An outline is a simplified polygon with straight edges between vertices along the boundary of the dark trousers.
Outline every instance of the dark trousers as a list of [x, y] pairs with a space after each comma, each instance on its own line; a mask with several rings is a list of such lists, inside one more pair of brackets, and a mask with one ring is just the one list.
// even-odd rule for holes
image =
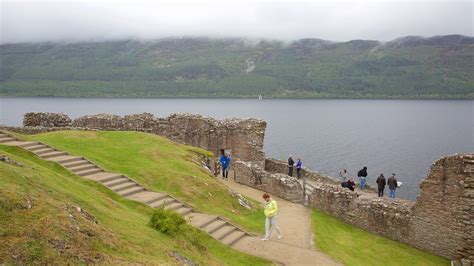
[[222, 168], [222, 177], [224, 178], [228, 178], [228, 171], [229, 173], [228, 167], [224, 167], [226, 168]]
[[297, 175], [298, 179], [300, 179], [302, 175], [301, 174], [301, 168], [297, 168]]
[[291, 178], [293, 175], [293, 167], [291, 166], [290, 165], [288, 174]]
[[382, 189], [378, 188], [378, 195], [379, 197], [383, 197], [384, 191], [383, 187]]

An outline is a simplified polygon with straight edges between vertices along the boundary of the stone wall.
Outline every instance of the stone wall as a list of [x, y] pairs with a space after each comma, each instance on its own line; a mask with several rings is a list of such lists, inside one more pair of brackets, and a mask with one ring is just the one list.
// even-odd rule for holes
[[442, 158], [433, 164], [427, 176], [423, 181], [420, 186], [421, 191], [413, 208], [413, 220], [411, 226], [412, 230], [410, 243], [415, 246], [449, 258], [453, 258], [457, 259], [464, 258], [474, 261], [474, 155], [456, 155]]
[[474, 181], [473, 177], [474, 165], [474, 155], [456, 155], [442, 158], [433, 164], [427, 176], [420, 186], [421, 192], [416, 202], [401, 199], [391, 200], [364, 194], [358, 196], [357, 193], [341, 189], [336, 186], [323, 183], [314, 187], [312, 194], [308, 196], [310, 206], [319, 209], [348, 223], [378, 234], [454, 260], [466, 259], [474, 262], [474, 233], [473, 229], [474, 217]]
[[218, 157], [221, 149], [230, 150], [234, 161], [239, 160], [255, 162], [263, 167], [265, 158], [263, 150], [263, 144], [266, 125], [266, 121], [255, 119], [235, 119], [237, 118], [218, 120], [200, 115], [186, 114], [172, 114], [166, 118], [156, 118], [150, 113], [127, 115], [123, 117], [109, 114], [103, 114], [84, 116], [72, 120], [64, 114], [48, 113], [26, 113], [24, 121], [24, 129], [15, 130], [23, 133], [34, 132], [42, 132], [58, 130], [80, 129], [87, 130], [91, 129], [100, 130], [131, 130], [151, 133], [166, 137], [179, 143], [195, 146], [211, 151]]
[[236, 182], [242, 184], [258, 189], [287, 200], [298, 203], [302, 203], [303, 199], [303, 186], [296, 180], [298, 179], [282, 174], [273, 174], [264, 170], [258, 165], [247, 162], [237, 161], [235, 164], [234, 176]]
[[[318, 182], [322, 182], [339, 186], [341, 182], [341, 180], [334, 177], [329, 176], [313, 170], [303, 167], [301, 173], [303, 178], [307, 180]], [[265, 170], [272, 173], [276, 173], [287, 174], [288, 172], [288, 165], [286, 161], [283, 161], [272, 158], [266, 158], [265, 161]], [[377, 191], [372, 187], [370, 185], [366, 185], [366, 190], [371, 191]], [[296, 167], [294, 170], [294, 176], [296, 176]], [[354, 181], [357, 182], [357, 180]]]
[[60, 113], [27, 113], [24, 115], [23, 124], [24, 126], [45, 127], [66, 127], [71, 126], [72, 121], [66, 114]]
[[[303, 178], [319, 182], [326, 182], [334, 184], [339, 184], [340, 182], [339, 180], [312, 170], [303, 167], [301, 172]], [[269, 158], [265, 159], [265, 171], [267, 171], [273, 173], [278, 173], [287, 174], [288, 172], [288, 166], [287, 162], [279, 160], [272, 158]], [[294, 176], [296, 176], [296, 167], [294, 170]]]

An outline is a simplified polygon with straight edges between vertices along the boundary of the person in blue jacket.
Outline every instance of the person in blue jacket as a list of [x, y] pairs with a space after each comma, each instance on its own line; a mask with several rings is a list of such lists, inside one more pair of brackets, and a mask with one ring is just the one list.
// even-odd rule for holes
[[219, 162], [221, 166], [222, 173], [222, 177], [225, 178], [226, 162], [227, 162], [226, 155], [223, 151], [220, 157]]
[[226, 180], [228, 178], [228, 174], [230, 169], [231, 157], [229, 153], [226, 153], [225, 158], [225, 176]]
[[302, 175], [301, 173], [302, 167], [302, 162], [300, 158], [299, 159], [298, 157], [296, 166], [297, 172], [297, 178], [300, 179]]
[[230, 167], [230, 163], [231, 159], [229, 154], [227, 153], [223, 153], [221, 156], [219, 161], [221, 166], [222, 172], [222, 177], [227, 179], [228, 178], [228, 174]]

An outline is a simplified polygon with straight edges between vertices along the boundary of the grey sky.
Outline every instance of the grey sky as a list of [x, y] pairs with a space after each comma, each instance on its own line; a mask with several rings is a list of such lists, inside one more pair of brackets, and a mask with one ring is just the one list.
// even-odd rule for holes
[[216, 3], [195, 1], [194, 3], [176, 2], [121, 2], [104, 0], [100, 2], [80, 1], [1, 1], [1, 43], [9, 43], [39, 41], [72, 41], [111, 40], [128, 38], [141, 39], [153, 39], [165, 37], [187, 36], [235, 37], [263, 38], [285, 40], [304, 38], [318, 38], [336, 41], [345, 41], [353, 39], [372, 39], [386, 41], [402, 36], [411, 35], [427, 36], [453, 34], [473, 35], [473, 5], [471, 1], [406, 1], [390, 2], [373, 0], [342, 2], [327, 1], [307, 2], [267, 2], [251, 1], [235, 2], [221, 1]]

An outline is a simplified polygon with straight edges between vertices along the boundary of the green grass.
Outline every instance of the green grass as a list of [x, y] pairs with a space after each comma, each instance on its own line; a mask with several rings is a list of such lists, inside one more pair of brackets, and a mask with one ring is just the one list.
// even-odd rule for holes
[[98, 131], [60, 131], [31, 136], [18, 136], [22, 138], [26, 138], [43, 142], [72, 154], [84, 156], [108, 171], [126, 174], [151, 190], [166, 192], [180, 199], [199, 211], [219, 215], [226, 217], [235, 223], [250, 231], [259, 233], [263, 232], [264, 213], [257, 202], [250, 200], [255, 208], [248, 210], [240, 205], [236, 199], [231, 196], [228, 189], [206, 170], [202, 166], [204, 157], [210, 155], [207, 151], [197, 148], [178, 144], [160, 136], [138, 132]]
[[312, 215], [312, 225], [315, 236], [315, 245], [322, 251], [346, 265], [392, 265], [396, 266], [405, 265], [449, 265], [449, 261], [446, 259], [392, 240], [387, 239], [365, 231], [343, 222], [333, 217], [313, 208]]
[[[153, 209], [143, 204], [125, 199], [97, 183], [75, 175], [55, 163], [43, 160], [33, 154], [19, 148], [0, 145], [0, 153], [22, 164], [21, 166], [0, 162], [0, 264], [48, 264], [85, 263], [126, 264], [130, 263], [151, 264], [177, 264], [176, 260], [168, 255], [170, 251], [176, 251], [202, 265], [258, 265], [269, 264], [267, 261], [238, 252], [222, 244], [203, 233], [198, 238], [205, 238], [207, 250], [196, 248], [187, 238], [169, 236], [155, 230], [148, 225]], [[87, 219], [76, 210], [76, 205], [97, 218], [97, 224]], [[28, 208], [30, 202], [32, 207]]]

